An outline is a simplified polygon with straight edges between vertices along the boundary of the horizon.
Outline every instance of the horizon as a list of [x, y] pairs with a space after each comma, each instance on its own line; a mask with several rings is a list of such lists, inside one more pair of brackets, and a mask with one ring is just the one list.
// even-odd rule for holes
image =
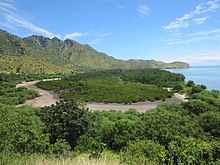
[[134, 2], [128, 2], [124, 0], [96, 0], [92, 2], [83, 0], [79, 2], [73, 2], [69, 0], [63, 2], [55, 1], [52, 2], [40, 0], [35, 2], [31, 2], [26, 0], [2, 0], [0, 3], [0, 28], [6, 31], [22, 38], [34, 35], [44, 36], [50, 38], [57, 37], [62, 40], [69, 39], [75, 40], [81, 44], [87, 44], [97, 50], [115, 58], [126, 60], [133, 59], [154, 60], [167, 62], [180, 61], [189, 63], [192, 66], [220, 66], [220, 22], [218, 17], [220, 14], [220, 0], [196, 0], [192, 2], [177, 2], [174, 0], [160, 2], [152, 0], [147, 1], [141, 0]]

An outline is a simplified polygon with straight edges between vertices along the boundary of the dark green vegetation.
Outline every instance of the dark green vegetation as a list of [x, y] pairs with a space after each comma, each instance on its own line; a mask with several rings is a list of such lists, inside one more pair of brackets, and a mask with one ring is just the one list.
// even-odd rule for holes
[[[182, 164], [215, 165], [220, 163], [220, 106], [218, 106], [220, 102], [219, 91], [210, 91], [202, 90], [207, 94], [202, 99], [190, 99], [188, 102], [180, 104], [172, 103], [165, 103], [153, 110], [141, 113], [131, 109], [126, 112], [112, 111], [97, 111], [91, 112], [83, 107], [81, 104], [73, 100], [63, 101], [52, 106], [36, 109], [26, 106], [17, 108], [0, 104], [0, 136], [0, 157], [5, 162], [9, 161], [10, 156], [5, 156], [13, 153], [20, 154], [23, 159], [26, 158], [26, 154], [40, 154], [47, 155], [56, 154], [60, 157], [67, 157], [71, 153], [79, 154], [86, 153], [92, 158], [98, 159], [102, 154], [110, 151], [117, 155], [121, 163], [134, 165], [139, 164]], [[210, 98], [214, 102], [208, 102]], [[202, 94], [201, 92], [196, 94]]]
[[22, 38], [18, 37], [6, 32], [7, 31], [0, 30], [0, 69], [8, 72], [19, 73], [45, 73], [49, 74], [54, 73], [67, 73], [74, 72], [77, 70], [105, 69], [116, 69], [120, 68], [127, 69], [154, 68], [186, 68], [190, 66], [182, 62], [166, 63], [158, 61], [150, 60], [131, 60], [127, 61], [116, 59], [103, 53], [98, 52], [94, 49], [88, 45], [82, 45], [73, 40], [67, 39], [63, 41], [57, 38], [50, 39], [40, 36], [31, 36], [26, 38]]
[[27, 100], [32, 99], [36, 97], [40, 96], [36, 91], [28, 89], [25, 87], [18, 87], [17, 89], [14, 83], [1, 83], [0, 81], [0, 103], [11, 105], [15, 105], [24, 103], [26, 99]]
[[63, 76], [61, 75], [34, 75], [16, 74], [8, 74], [0, 73], [0, 103], [10, 105], [16, 105], [24, 103], [26, 99], [27, 100], [32, 99], [41, 95], [35, 91], [30, 89], [28, 89], [25, 87], [20, 87], [16, 88], [16, 84], [23, 81], [23, 80], [27, 81], [31, 81], [36, 80], [48, 78], [61, 77]]
[[[15, 84], [23, 80], [31, 80], [47, 78], [51, 78], [55, 75], [50, 75], [0, 74], [0, 97], [6, 98], [0, 104], [0, 164], [7, 165], [43, 164], [47, 165], [52, 164], [78, 164], [83, 165], [84, 160], [88, 165], [93, 160], [103, 160], [103, 156], [107, 154], [107, 157], [114, 158], [117, 164], [139, 165], [152, 164], [180, 165], [184, 164], [201, 165], [220, 165], [220, 91], [215, 90], [207, 91], [205, 85], [196, 85], [193, 81], [183, 82], [184, 76], [180, 74], [171, 74], [170, 72], [158, 70], [145, 70], [129, 70], [94, 71], [80, 74], [62, 76], [62, 80], [48, 83], [48, 88], [53, 89], [56, 85], [57, 89], [65, 91], [74, 85], [79, 84], [78, 91], [83, 91], [84, 83], [93, 84], [99, 85], [100, 90], [106, 89], [101, 87], [102, 83], [110, 84], [114, 83], [116, 87], [122, 83], [127, 93], [129, 84], [135, 89], [144, 86], [154, 87], [159, 89], [170, 84], [170, 87], [175, 87], [175, 91], [186, 92], [190, 101], [181, 104], [173, 103], [164, 103], [153, 110], [141, 113], [133, 109], [123, 112], [113, 110], [109, 111], [90, 111], [77, 101], [73, 99], [69, 99], [47, 107], [39, 108], [35, 108], [28, 106], [17, 107], [13, 106], [21, 101], [20, 99], [31, 97], [33, 93], [25, 88], [15, 88]], [[84, 157], [77, 161], [77, 158], [84, 154], [89, 155], [89, 158]], [[100, 164], [108, 164], [104, 162]]]
[[[4, 104], [13, 105], [21, 104], [25, 102], [25, 100], [33, 99], [34, 98], [40, 96], [36, 91], [28, 89], [25, 87], [20, 87], [16, 88], [16, 83], [19, 82], [20, 77], [19, 77], [16, 75], [12, 75], [0, 74], [0, 103]], [[13, 81], [10, 80], [14, 79], [13, 80]]]
[[37, 83], [38, 87], [48, 90], [53, 90], [57, 92], [61, 98], [68, 99], [76, 99], [81, 101], [90, 102], [120, 103], [125, 103], [142, 102], [147, 100], [151, 101], [160, 100], [164, 100], [168, 97], [170, 97], [174, 94], [172, 92], [168, 92], [167, 89], [163, 89], [163, 87], [171, 87], [177, 84], [182, 84], [184, 80], [184, 76], [180, 74], [174, 74], [167, 71], [156, 69], [140, 69], [138, 70], [118, 70], [98, 71], [94, 71], [82, 73], [67, 77], [59, 81], [55, 81], [41, 82]]

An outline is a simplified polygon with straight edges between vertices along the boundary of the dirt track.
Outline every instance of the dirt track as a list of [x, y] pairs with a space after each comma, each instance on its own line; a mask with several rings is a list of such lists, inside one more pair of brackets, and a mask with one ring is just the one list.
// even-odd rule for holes
[[[87, 107], [92, 110], [117, 110], [126, 111], [131, 108], [136, 109], [141, 112], [146, 112], [144, 111], [149, 110], [154, 108], [158, 105], [164, 102], [178, 102], [180, 103], [185, 101], [185, 97], [182, 95], [175, 93], [173, 97], [172, 98], [168, 98], [164, 101], [156, 101], [152, 102], [148, 101], [144, 102], [140, 102], [131, 104], [121, 104], [111, 103], [107, 104], [103, 103], [87, 103], [86, 107]], [[59, 101], [59, 98], [57, 94], [51, 91], [44, 90], [37, 87], [36, 88], [35, 84], [40, 81], [34, 81], [30, 82], [24, 82], [20, 84], [16, 84], [18, 85], [15, 87], [19, 87], [24, 86], [28, 88], [33, 89], [38, 92], [41, 96], [34, 99], [25, 101], [25, 103], [17, 106], [26, 105], [31, 105], [35, 107], [40, 107], [49, 106], [56, 103], [56, 101]]]
[[21, 104], [17, 106], [26, 105], [32, 105], [34, 107], [39, 107], [50, 106], [51, 104], [55, 104], [57, 100], [58, 102], [59, 100], [59, 99], [58, 95], [51, 91], [44, 90], [39, 88], [34, 85], [38, 82], [40, 81], [32, 81], [30, 82], [24, 82], [20, 84], [17, 84], [16, 87], [21, 87], [23, 86], [34, 90], [38, 92], [41, 96], [31, 100], [26, 100], [24, 104]]
[[184, 96], [179, 94], [175, 93], [173, 97], [172, 98], [168, 98], [164, 101], [156, 101], [152, 102], [148, 101], [135, 103], [129, 104], [120, 104], [112, 103], [108, 104], [100, 103], [87, 103], [87, 107], [92, 110], [116, 110], [127, 111], [129, 109], [135, 109], [139, 111], [140, 112], [145, 112], [147, 110], [153, 109], [157, 107], [157, 105], [158, 105], [165, 102], [175, 102], [179, 103], [184, 102], [186, 101]]

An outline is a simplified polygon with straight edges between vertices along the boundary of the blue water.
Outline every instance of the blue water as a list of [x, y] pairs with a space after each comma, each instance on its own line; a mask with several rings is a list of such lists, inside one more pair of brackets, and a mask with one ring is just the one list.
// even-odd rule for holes
[[207, 89], [210, 90], [215, 89], [220, 90], [220, 66], [204, 66], [200, 67], [193, 67], [185, 69], [167, 69], [170, 71], [174, 73], [180, 73], [184, 75], [186, 77], [185, 81], [191, 80], [198, 84], [206, 85]]

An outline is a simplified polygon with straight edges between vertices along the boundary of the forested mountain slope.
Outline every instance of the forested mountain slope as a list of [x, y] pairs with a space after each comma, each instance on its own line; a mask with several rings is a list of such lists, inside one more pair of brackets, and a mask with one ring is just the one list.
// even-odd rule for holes
[[[166, 63], [158, 61], [150, 60], [130, 60], [126, 61], [124, 60], [116, 59], [104, 53], [99, 52], [94, 49], [88, 45], [84, 45], [80, 44], [73, 40], [67, 39], [63, 41], [55, 37], [51, 39], [40, 36], [36, 36], [34, 35], [29, 37], [23, 38], [13, 35], [5, 31], [0, 30], [0, 44], [1, 64], [10, 65], [11, 69], [5, 69], [6, 71], [21, 72], [26, 72], [25, 69], [19, 69], [20, 66], [17, 66], [16, 62], [8, 64], [8, 57], [4, 58], [1, 58], [6, 55], [10, 56], [14, 56], [12, 60], [15, 61], [23, 61], [23, 68], [27, 68], [26, 64], [31, 70], [27, 72], [37, 73], [41, 72], [42, 73], [48, 72], [61, 73], [60, 68], [64, 72], [68, 72], [78, 70], [103, 69], [129, 69], [152, 68], [187, 68], [190, 66], [186, 63], [180, 62]], [[48, 69], [35, 70], [29, 65], [31, 62], [35, 68], [35, 63], [39, 63], [38, 68], [46, 68]]]

